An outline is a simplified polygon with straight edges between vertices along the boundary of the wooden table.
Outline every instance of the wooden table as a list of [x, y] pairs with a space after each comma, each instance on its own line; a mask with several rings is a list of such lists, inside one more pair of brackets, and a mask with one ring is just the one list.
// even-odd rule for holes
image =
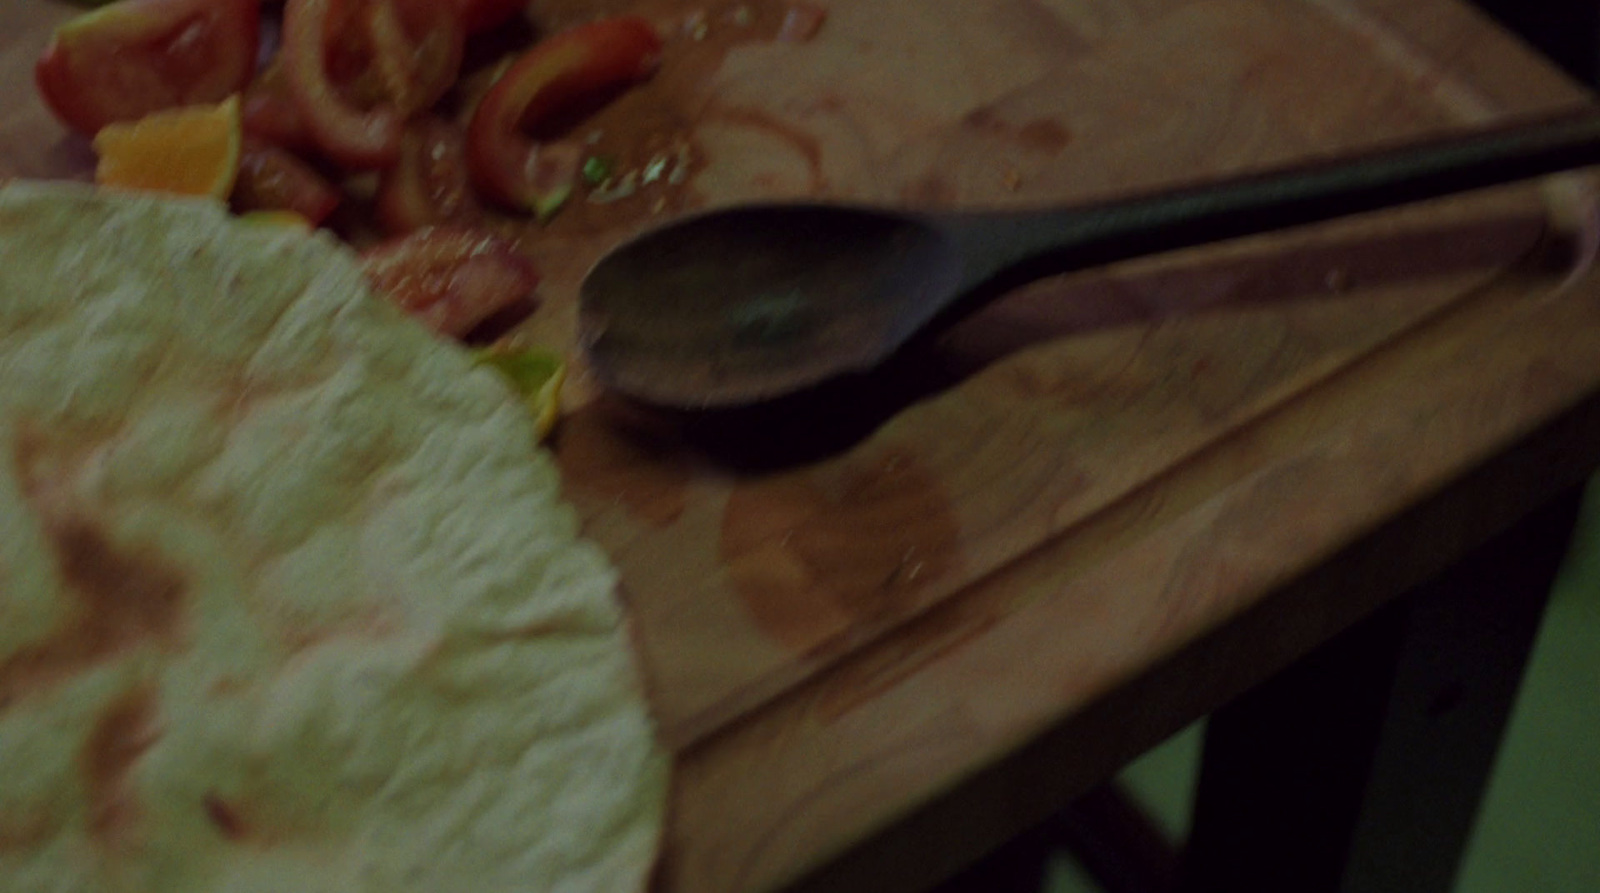
[[[1200, 798], [1195, 885], [1239, 889], [1443, 889], [1495, 745], [1579, 484], [1600, 462], [1600, 276], [1592, 268], [1600, 224], [1586, 180], [1569, 177], [1052, 280], [1017, 294], [881, 374], [773, 411], [691, 420], [623, 405], [578, 374], [554, 445], [572, 501], [619, 566], [662, 734], [679, 755], [660, 890], [920, 890], [1083, 794], [1166, 735], [1217, 709]], [[675, 29], [662, 75], [599, 114], [596, 137], [685, 139], [696, 172], [684, 189], [642, 194], [618, 207], [579, 203], [546, 228], [520, 227], [524, 246], [546, 269], [545, 306], [518, 336], [570, 348], [575, 284], [589, 260], [657, 213], [760, 196], [807, 194], [928, 205], [1021, 204], [1101, 195], [1585, 103], [1587, 95], [1455, 0], [863, 0], [836, 3], [814, 42], [779, 45], [728, 30], [740, 4], [766, 29], [783, 10], [778, 2], [712, 3], [708, 41], [681, 30], [676, 0], [534, 0], [552, 22], [637, 5]], [[82, 176], [86, 150], [51, 123], [26, 86], [32, 58], [65, 7], [35, 0], [0, 8], [0, 175]], [[1328, 818], [1313, 828], [1275, 817], [1309, 807]]]

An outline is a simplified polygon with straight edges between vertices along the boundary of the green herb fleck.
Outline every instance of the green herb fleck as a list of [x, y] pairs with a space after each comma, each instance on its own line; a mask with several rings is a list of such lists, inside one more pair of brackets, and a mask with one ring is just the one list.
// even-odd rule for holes
[[590, 156], [584, 161], [581, 172], [585, 182], [591, 186], [599, 186], [611, 178], [615, 165], [613, 160], [600, 156]]

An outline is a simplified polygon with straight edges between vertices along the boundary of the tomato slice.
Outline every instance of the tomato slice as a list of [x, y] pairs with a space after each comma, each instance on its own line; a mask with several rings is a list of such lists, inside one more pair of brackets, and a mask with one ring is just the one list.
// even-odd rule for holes
[[466, 166], [463, 132], [458, 125], [440, 118], [429, 116], [416, 120], [406, 128], [397, 162], [382, 174], [376, 199], [376, 211], [379, 222], [386, 232], [401, 234], [432, 224], [447, 223], [470, 224], [482, 219], [483, 211], [472, 188]]
[[299, 158], [282, 148], [253, 139], [247, 139], [241, 152], [239, 172], [231, 198], [234, 208], [241, 212], [266, 211], [291, 211], [310, 222], [314, 227], [324, 221], [342, 201], [342, 194], [339, 189]]
[[91, 137], [107, 124], [140, 119], [151, 113], [178, 106], [215, 103], [242, 89], [254, 74], [260, 35], [260, 0], [122, 0], [70, 20], [58, 28], [35, 65], [35, 79], [43, 98], [58, 118], [75, 131]]
[[428, 0], [290, 0], [285, 4], [283, 57], [289, 90], [317, 147], [335, 162], [352, 169], [383, 168], [396, 159], [404, 119], [436, 102], [452, 85], [459, 71], [465, 36], [453, 7]]
[[529, 0], [455, 0], [458, 7], [458, 14], [467, 34], [476, 34], [502, 25], [516, 18], [525, 12]]
[[312, 137], [319, 147], [341, 163], [351, 167], [380, 167], [392, 160], [398, 150], [401, 123], [395, 109], [380, 105], [366, 110], [347, 103], [330, 76], [325, 53], [331, 38], [330, 20], [336, 0], [287, 0], [284, 13], [283, 54], [289, 87]]
[[368, 249], [363, 255], [366, 276], [372, 287], [438, 333], [463, 338], [488, 319], [519, 305], [530, 304], [539, 279], [533, 265], [505, 240], [481, 230], [463, 227], [428, 227]]
[[433, 0], [366, 0], [363, 18], [367, 35], [369, 71], [375, 75], [379, 88], [379, 101], [395, 105], [406, 117], [431, 107], [453, 86], [459, 73], [463, 55], [465, 33], [460, 20], [448, 4]]
[[555, 166], [542, 157], [541, 147], [523, 132], [575, 102], [629, 85], [653, 73], [659, 63], [662, 43], [653, 26], [643, 18], [628, 16], [601, 20], [573, 28], [542, 41], [517, 59], [478, 104], [467, 130], [467, 160], [474, 184], [488, 199], [546, 217], [565, 200], [572, 187], [572, 166], [567, 158]]

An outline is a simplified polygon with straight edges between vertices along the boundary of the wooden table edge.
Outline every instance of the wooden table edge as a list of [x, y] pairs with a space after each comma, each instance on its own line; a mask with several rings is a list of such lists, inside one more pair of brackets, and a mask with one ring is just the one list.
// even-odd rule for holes
[[[1015, 743], [1014, 749], [993, 763], [977, 759], [922, 800], [881, 816], [875, 830], [863, 839], [826, 854], [779, 886], [791, 890], [913, 889], [951, 873], [967, 861], [1040, 820], [1182, 726], [1231, 700], [1268, 672], [1280, 669], [1450, 564], [1550, 498], [1580, 482], [1600, 464], [1600, 390], [1591, 388], [1587, 396], [1501, 443], [1486, 447], [1477, 461], [1464, 458], [1454, 479], [1443, 482], [1399, 513], [1279, 584], [1276, 593], [1166, 657], [1146, 673], [1132, 675]], [[833, 678], [875, 658], [870, 648], [682, 753], [682, 766], [710, 763], [753, 726], [771, 727], [789, 715], [806, 715]], [[911, 624], [940, 624], [942, 616], [1006, 588], [1026, 589], [1049, 577], [1049, 567], [1080, 537], [1067, 536], [1041, 547]], [[1518, 285], [1504, 284], [1500, 298], [1470, 301], [1445, 313], [1460, 322], [1505, 311], [1505, 299]], [[1559, 301], [1600, 300], [1600, 272], [1592, 271], [1567, 285]], [[1490, 517], [1467, 509], [1489, 492], [1500, 510]], [[1290, 418], [1304, 406], [1293, 400], [1272, 414]], [[1290, 442], [1277, 454], [1281, 459], [1314, 444]], [[1255, 655], [1249, 666], [1217, 656], [1250, 652]], [[1098, 517], [1085, 525], [1121, 523], [1114, 517]], [[963, 828], [961, 841], [948, 841], [950, 828]], [[1316, 608], [1317, 623], [1306, 622], [1307, 606]], [[1400, 556], [1406, 559], [1405, 574], [1393, 573]], [[1036, 606], [1024, 604], [1016, 613], [1022, 617]], [[1162, 710], [1137, 709], [1157, 702]]]

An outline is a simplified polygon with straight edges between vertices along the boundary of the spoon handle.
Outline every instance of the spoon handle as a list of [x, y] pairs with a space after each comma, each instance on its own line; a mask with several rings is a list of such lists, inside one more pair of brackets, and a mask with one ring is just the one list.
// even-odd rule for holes
[[1600, 163], [1600, 111], [1587, 109], [1579, 113], [1401, 146], [1337, 160], [1324, 160], [1203, 184], [1072, 208], [1043, 211], [954, 213], [933, 220], [965, 260], [963, 292], [976, 288], [990, 296], [1045, 276], [1162, 252], [1370, 211]]

